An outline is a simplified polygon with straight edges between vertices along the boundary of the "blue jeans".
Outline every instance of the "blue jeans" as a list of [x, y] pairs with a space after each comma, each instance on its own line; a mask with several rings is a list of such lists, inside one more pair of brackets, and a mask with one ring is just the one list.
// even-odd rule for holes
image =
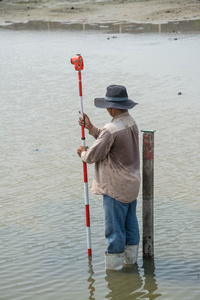
[[108, 240], [108, 244], [107, 253], [120, 253], [124, 252], [126, 245], [138, 245], [140, 240], [139, 228], [136, 214], [136, 210], [137, 200], [129, 204], [120, 202], [106, 195], [103, 195], [103, 203], [105, 219], [105, 236]]

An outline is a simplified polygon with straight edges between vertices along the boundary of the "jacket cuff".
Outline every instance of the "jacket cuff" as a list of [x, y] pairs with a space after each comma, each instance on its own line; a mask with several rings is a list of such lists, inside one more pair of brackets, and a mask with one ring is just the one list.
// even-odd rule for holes
[[85, 163], [86, 161], [86, 152], [88, 151], [83, 151], [81, 154], [81, 158]]
[[91, 130], [90, 129], [89, 134], [93, 136], [94, 138], [97, 134], [98, 128], [94, 126], [93, 126]]

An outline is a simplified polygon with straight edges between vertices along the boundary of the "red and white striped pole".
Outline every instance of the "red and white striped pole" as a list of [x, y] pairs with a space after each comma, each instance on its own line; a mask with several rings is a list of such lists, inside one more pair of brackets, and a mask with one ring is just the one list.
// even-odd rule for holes
[[[87, 170], [87, 166], [86, 162], [83, 162], [83, 173], [84, 183], [85, 201], [85, 205], [86, 221], [87, 241], [88, 256], [92, 256], [91, 241], [90, 222], [89, 202], [88, 183]], [[79, 92], [80, 100], [80, 106], [81, 118], [84, 119], [83, 108], [82, 83], [81, 72], [81, 69], [82, 71], [84, 66], [82, 57], [79, 53], [71, 58], [71, 63], [74, 64], [75, 70], [78, 71]], [[86, 146], [85, 133], [84, 123], [81, 127], [81, 136], [82, 144], [85, 148]]]

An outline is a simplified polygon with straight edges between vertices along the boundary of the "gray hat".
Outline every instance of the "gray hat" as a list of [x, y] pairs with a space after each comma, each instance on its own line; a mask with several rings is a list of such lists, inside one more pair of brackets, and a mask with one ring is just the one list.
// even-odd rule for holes
[[104, 98], [95, 98], [94, 101], [95, 106], [99, 108], [107, 108], [126, 109], [132, 109], [135, 105], [139, 104], [135, 102], [129, 99], [128, 100], [128, 95], [125, 87], [120, 85], [111, 85], [107, 87], [107, 92]]

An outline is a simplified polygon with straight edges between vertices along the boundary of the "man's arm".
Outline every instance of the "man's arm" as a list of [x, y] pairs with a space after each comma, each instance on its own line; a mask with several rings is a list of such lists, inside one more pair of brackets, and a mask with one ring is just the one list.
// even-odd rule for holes
[[113, 143], [113, 136], [105, 127], [101, 132], [99, 136], [96, 140], [91, 148], [87, 151], [80, 146], [78, 150], [83, 161], [90, 164], [96, 162], [103, 160], [107, 155], [111, 148]]

